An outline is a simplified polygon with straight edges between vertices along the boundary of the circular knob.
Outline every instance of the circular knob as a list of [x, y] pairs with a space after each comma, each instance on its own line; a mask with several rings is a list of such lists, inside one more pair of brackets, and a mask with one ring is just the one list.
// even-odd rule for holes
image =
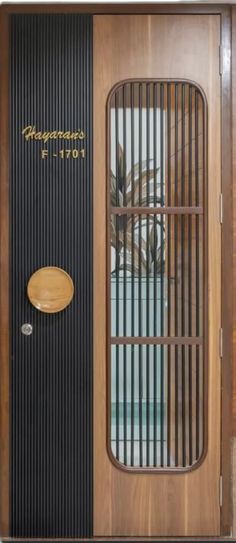
[[22, 323], [21, 330], [22, 334], [26, 335], [27, 336], [31, 335], [33, 330], [33, 326], [29, 323], [24, 323], [23, 325]]
[[37, 270], [30, 278], [27, 287], [27, 291], [28, 297], [32, 305], [40, 311], [47, 313], [55, 313], [61, 311], [69, 305], [74, 295], [74, 285], [70, 276], [63, 269], [51, 266], [49, 267], [44, 267]]

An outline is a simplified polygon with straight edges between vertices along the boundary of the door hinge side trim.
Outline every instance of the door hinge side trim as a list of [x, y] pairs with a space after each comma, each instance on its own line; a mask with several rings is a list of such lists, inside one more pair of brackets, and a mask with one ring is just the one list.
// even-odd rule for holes
[[219, 503], [220, 507], [222, 507], [223, 501], [223, 484], [222, 475], [220, 475], [219, 480]]
[[223, 356], [223, 330], [221, 327], [219, 330], [219, 355], [221, 359]]
[[219, 46], [219, 75], [221, 76], [223, 73], [223, 47], [221, 43]]
[[223, 195], [224, 194], [220, 193], [219, 198], [219, 220], [220, 224], [223, 224]]

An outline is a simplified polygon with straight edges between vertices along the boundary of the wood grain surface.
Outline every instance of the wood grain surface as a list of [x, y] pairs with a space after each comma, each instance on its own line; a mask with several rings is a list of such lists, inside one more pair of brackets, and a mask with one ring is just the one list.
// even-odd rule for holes
[[40, 311], [47, 313], [56, 313], [66, 308], [70, 303], [74, 294], [74, 285], [72, 280], [68, 273], [64, 270], [56, 267], [51, 266], [49, 267], [44, 267], [37, 270], [30, 278], [27, 287], [27, 291], [28, 297], [33, 306]]
[[[94, 143], [94, 162], [96, 166], [94, 174], [94, 296], [94, 429], [94, 532], [95, 536], [151, 536], [158, 535], [175, 536], [218, 535], [220, 531], [219, 484], [220, 466], [220, 363], [218, 345], [221, 308], [220, 298], [221, 260], [219, 210], [220, 174], [220, 88], [219, 65], [220, 22], [219, 16], [184, 15], [131, 16], [94, 16], [94, 130], [99, 136]], [[208, 256], [209, 276], [209, 337], [208, 440], [208, 451], [204, 461], [199, 468], [187, 474], [165, 475], [133, 474], [117, 469], [109, 460], [106, 448], [106, 310], [106, 196], [106, 102], [109, 91], [118, 81], [133, 78], [181, 78], [193, 80], [200, 84], [205, 91], [208, 103], [209, 212], [209, 252]]]
[[234, 299], [233, 314], [233, 379], [232, 402], [233, 433], [234, 437], [236, 434], [236, 304], [235, 300], [236, 294], [236, 9], [234, 6], [232, 13], [232, 116], [233, 120], [232, 125], [232, 159], [233, 191], [233, 290], [234, 294], [233, 301]]

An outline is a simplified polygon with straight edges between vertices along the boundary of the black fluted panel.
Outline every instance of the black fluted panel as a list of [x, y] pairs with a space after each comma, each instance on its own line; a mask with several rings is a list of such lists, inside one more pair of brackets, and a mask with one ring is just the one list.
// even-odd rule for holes
[[[69, 15], [11, 15], [11, 140], [10, 144], [11, 276], [11, 509], [11, 535], [21, 537], [87, 537], [92, 535], [92, 21], [90, 16], [73, 14]], [[38, 268], [49, 265], [58, 266], [66, 270], [74, 280], [75, 296], [70, 306], [60, 313], [49, 315], [38, 312], [27, 300], [26, 286], [30, 276]], [[37, 130], [62, 131], [84, 129], [86, 136], [85, 142], [54, 140], [44, 144], [40, 141], [25, 141], [20, 131], [27, 125], [35, 125]], [[86, 153], [85, 159], [50, 157], [41, 160], [41, 148], [48, 149], [49, 155], [63, 149], [80, 148], [84, 146]], [[22, 335], [20, 328], [25, 321], [33, 324], [33, 334], [29, 337]]]

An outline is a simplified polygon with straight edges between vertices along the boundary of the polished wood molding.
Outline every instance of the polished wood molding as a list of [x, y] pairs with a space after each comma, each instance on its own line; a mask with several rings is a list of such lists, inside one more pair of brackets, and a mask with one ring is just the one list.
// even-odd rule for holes
[[[232, 144], [232, 166], [233, 188], [233, 298], [235, 301], [236, 291], [236, 7], [232, 7], [232, 12]], [[232, 336], [233, 340], [233, 371], [232, 378], [233, 376], [232, 405], [232, 413], [233, 435], [236, 436], [236, 303], [233, 304], [233, 332]]]
[[172, 4], [156, 4], [145, 2], [135, 4], [133, 3], [122, 3], [113, 4], [109, 3], [91, 4], [84, 3], [78, 4], [69, 4], [64, 3], [56, 4], [49, 3], [45, 4], [39, 4], [35, 5], [26, 3], [16, 4], [7, 4], [0, 7], [5, 13], [52, 13], [56, 12], [63, 13], [87, 13], [96, 15], [99, 14], [168, 14], [215, 14], [224, 15], [228, 8], [224, 3], [214, 4], [184, 4], [180, 5]]
[[134, 344], [141, 345], [203, 345], [203, 337], [150, 337], [152, 336], [146, 337], [116, 337], [112, 336], [110, 342], [111, 344], [116, 345], [136, 345]]
[[161, 214], [166, 215], [194, 215], [192, 214], [199, 215], [203, 215], [203, 207], [199, 206], [199, 207], [159, 207], [130, 207], [111, 207], [111, 213], [118, 215], [128, 215], [133, 214], [142, 215], [157, 215]]

